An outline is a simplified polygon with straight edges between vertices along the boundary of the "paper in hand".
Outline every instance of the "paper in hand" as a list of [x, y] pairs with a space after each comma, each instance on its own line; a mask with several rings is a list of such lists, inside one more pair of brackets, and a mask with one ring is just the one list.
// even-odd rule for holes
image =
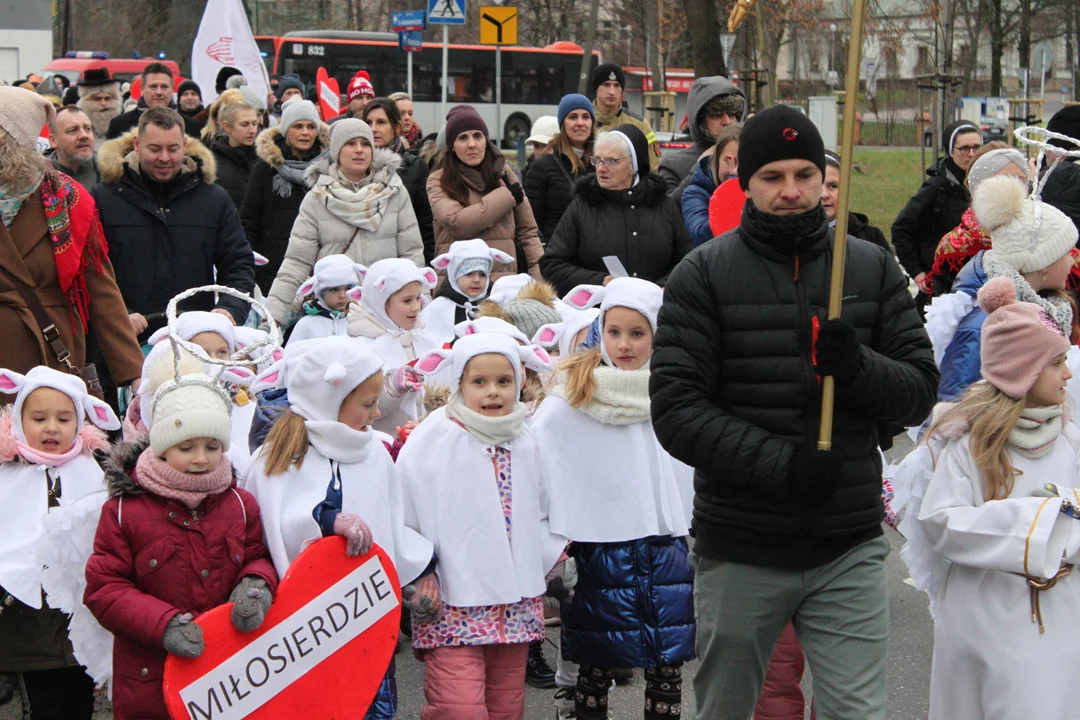
[[631, 277], [617, 256], [611, 255], [613, 256], [604, 256], [603, 261], [609, 273], [613, 279]]

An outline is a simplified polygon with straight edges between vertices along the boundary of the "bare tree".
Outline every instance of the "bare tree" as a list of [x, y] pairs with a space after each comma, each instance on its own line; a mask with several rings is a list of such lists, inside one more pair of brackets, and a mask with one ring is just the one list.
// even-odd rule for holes
[[729, 70], [723, 52], [719, 37], [721, 27], [716, 13], [724, 7], [713, 0], [683, 0], [686, 21], [692, 41], [693, 61], [696, 76], [728, 75]]

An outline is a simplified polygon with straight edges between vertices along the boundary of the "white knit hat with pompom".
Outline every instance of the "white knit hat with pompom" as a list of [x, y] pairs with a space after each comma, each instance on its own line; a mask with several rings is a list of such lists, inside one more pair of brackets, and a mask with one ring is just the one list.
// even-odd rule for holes
[[972, 205], [977, 221], [990, 233], [992, 249], [987, 252], [987, 257], [1007, 263], [1021, 273], [1033, 272], [1048, 267], [1067, 254], [1075, 245], [1078, 235], [1077, 228], [1067, 216], [1055, 207], [1028, 196], [1024, 183], [1011, 176], [994, 176], [980, 183], [973, 197]]

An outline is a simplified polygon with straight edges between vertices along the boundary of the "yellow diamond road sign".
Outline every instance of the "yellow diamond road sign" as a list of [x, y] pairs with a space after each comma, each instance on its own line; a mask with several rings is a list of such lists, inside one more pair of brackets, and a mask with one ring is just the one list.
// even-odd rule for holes
[[517, 7], [495, 6], [482, 6], [480, 10], [480, 43], [490, 45], [517, 45], [518, 25], [518, 11]]

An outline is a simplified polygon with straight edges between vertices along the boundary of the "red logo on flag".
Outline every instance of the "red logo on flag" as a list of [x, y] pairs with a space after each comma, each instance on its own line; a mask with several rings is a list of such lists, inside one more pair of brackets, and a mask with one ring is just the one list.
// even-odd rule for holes
[[233, 54], [233, 39], [230, 35], [229, 37], [220, 37], [218, 41], [210, 44], [206, 49], [206, 54], [219, 63], [229, 66], [235, 65], [235, 60]]

